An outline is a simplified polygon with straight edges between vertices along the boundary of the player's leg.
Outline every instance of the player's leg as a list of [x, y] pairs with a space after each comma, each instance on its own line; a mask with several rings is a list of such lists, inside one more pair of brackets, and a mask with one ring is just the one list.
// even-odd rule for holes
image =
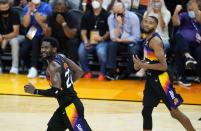
[[187, 116], [177, 108], [175, 109], [172, 108], [170, 111], [172, 117], [179, 121], [187, 131], [195, 131], [194, 127], [192, 126], [191, 122]]
[[92, 131], [87, 122], [84, 118], [84, 109], [82, 103], [78, 101], [75, 101], [77, 102], [71, 104], [64, 109], [65, 113], [63, 113], [64, 117], [66, 118], [65, 122], [67, 122], [68, 127], [70, 130], [71, 131]]
[[62, 118], [63, 118], [62, 114], [62, 110], [58, 108], [53, 115], [48, 123], [48, 126], [47, 131], [64, 131], [68, 128], [67, 127], [65, 123]]
[[150, 107], [144, 106], [142, 111], [143, 121], [143, 130], [146, 131], [151, 131], [152, 129], [152, 115], [153, 107]]
[[152, 112], [154, 107], [158, 105], [159, 101], [159, 98], [153, 89], [152, 85], [154, 81], [153, 82], [153, 78], [150, 78], [148, 77], [145, 84], [144, 95], [143, 100], [143, 104], [144, 106], [142, 111], [143, 121], [143, 130], [146, 131], [151, 131], [152, 129]]
[[[156, 85], [154, 86], [158, 88], [154, 88], [157, 94], [161, 96], [160, 97], [163, 101], [166, 106], [169, 110], [171, 114], [171, 116], [179, 121], [187, 130], [188, 131], [195, 131], [195, 130], [192, 125], [190, 121], [186, 115], [181, 112], [178, 108], [178, 107], [183, 101], [183, 100], [180, 95], [177, 94], [173, 87], [168, 74], [166, 73], [162, 73], [164, 74], [159, 75], [158, 80], [159, 81], [155, 83]], [[162, 84], [165, 82], [167, 84]]]

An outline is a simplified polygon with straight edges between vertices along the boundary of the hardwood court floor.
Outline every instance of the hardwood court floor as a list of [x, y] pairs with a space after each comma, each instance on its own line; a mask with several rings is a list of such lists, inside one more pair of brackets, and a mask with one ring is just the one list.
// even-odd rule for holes
[[[99, 81], [96, 79], [92, 79], [88, 80], [84, 79], [81, 79], [75, 83], [75, 88], [80, 98], [100, 99], [113, 100], [119, 100], [136, 101], [140, 101], [142, 100], [144, 85], [144, 81], [136, 80], [128, 80], [106, 81]], [[26, 83], [30, 82], [36, 86], [36, 87], [44, 89], [49, 87], [48, 83], [47, 83], [46, 79], [41, 79], [37, 78], [35, 79], [27, 79], [25, 75], [17, 75], [4, 74], [0, 75], [0, 94], [4, 94], [25, 95], [30, 95], [25, 93], [24, 92], [23, 87]], [[191, 104], [197, 104], [201, 105], [201, 84], [193, 84], [191, 88], [186, 89], [179, 86], [175, 86], [177, 91], [177, 92], [181, 94], [184, 100], [184, 103]]]
[[[141, 102], [130, 102], [133, 101], [142, 101], [142, 94], [144, 83], [144, 81], [129, 80], [117, 81], [105, 81], [101, 82], [95, 79], [89, 80], [82, 79], [75, 83], [75, 88], [81, 98], [100, 99], [106, 99], [104, 100], [90, 100], [82, 99], [85, 107], [85, 112], [86, 118], [94, 131], [142, 131], [142, 118], [141, 114], [142, 104]], [[48, 121], [57, 107], [58, 106], [55, 99], [51, 98], [39, 97], [34, 97], [24, 93], [23, 88], [24, 84], [30, 82], [40, 88], [44, 89], [49, 87], [45, 79], [28, 79], [23, 75], [16, 75], [4, 74], [0, 76], [0, 131], [45, 131], [47, 127], [46, 125]], [[198, 104], [196, 105], [182, 105], [180, 108], [191, 120], [197, 131], [201, 131], [201, 121], [197, 121], [201, 116], [201, 94], [200, 96], [201, 89], [201, 85], [195, 84], [189, 89], [185, 89], [178, 86], [176, 88], [179, 93], [184, 97], [184, 102], [190, 104]], [[161, 103], [154, 111], [153, 115], [154, 125], [154, 131], [185, 131], [181, 125], [175, 120], [171, 118], [166, 107]], [[125, 101], [107, 101], [109, 100], [127, 100]], [[20, 96], [22, 95], [28, 95], [26, 96]]]
[[[0, 131], [45, 131], [47, 127], [46, 125], [48, 121], [57, 107], [56, 99], [52, 98], [38, 97], [22, 96], [0, 95]], [[128, 102], [116, 101], [94, 100], [82, 100], [85, 107], [85, 116], [89, 124], [94, 131], [142, 131], [142, 119], [141, 112], [142, 106], [141, 102]], [[153, 131], [185, 131], [185, 129], [175, 120], [171, 118], [164, 104], [159, 104], [158, 108], [154, 109], [153, 116]], [[197, 121], [201, 116], [201, 106], [195, 105], [182, 105], [180, 108], [190, 119], [192, 123], [196, 129], [196, 131], [201, 131], [201, 121]]]

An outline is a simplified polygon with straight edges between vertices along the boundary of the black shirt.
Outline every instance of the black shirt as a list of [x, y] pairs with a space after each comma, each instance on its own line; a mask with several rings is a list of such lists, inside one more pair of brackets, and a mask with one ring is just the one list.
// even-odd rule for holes
[[[58, 22], [57, 24], [56, 17], [56, 13], [52, 13], [52, 14], [48, 16], [47, 21], [49, 27], [51, 27], [52, 31], [52, 36], [58, 39], [65, 39], [67, 38], [64, 33], [62, 25], [61, 26]], [[62, 15], [67, 23], [67, 25], [71, 28], [76, 28], [77, 22], [76, 24], [76, 19], [74, 17], [71, 13], [65, 13]]]
[[16, 25], [20, 25], [20, 18], [19, 14], [15, 11], [11, 9], [9, 13], [9, 16], [8, 17], [4, 17], [0, 15], [0, 34], [8, 34], [12, 32], [13, 32], [13, 26]]
[[87, 30], [87, 37], [89, 38], [90, 31], [93, 30], [98, 30], [101, 37], [102, 36], [108, 31], [109, 31], [108, 22], [107, 23], [108, 19], [107, 21], [109, 14], [110, 13], [105, 10], [103, 8], [98, 16], [95, 16], [93, 12], [94, 11], [89, 11], [85, 13], [82, 19], [81, 29], [86, 30]]

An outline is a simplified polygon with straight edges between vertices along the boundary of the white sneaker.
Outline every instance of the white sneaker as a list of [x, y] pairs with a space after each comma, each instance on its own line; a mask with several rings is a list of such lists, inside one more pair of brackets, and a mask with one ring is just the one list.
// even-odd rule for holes
[[145, 75], [145, 70], [141, 68], [138, 72], [137, 71], [135, 75], [137, 76], [135, 77], [144, 77]]
[[38, 73], [36, 68], [33, 67], [32, 66], [29, 70], [27, 77], [29, 78], [33, 78], [37, 77]]
[[12, 74], [18, 74], [19, 73], [18, 68], [14, 67], [11, 67], [10, 72]]

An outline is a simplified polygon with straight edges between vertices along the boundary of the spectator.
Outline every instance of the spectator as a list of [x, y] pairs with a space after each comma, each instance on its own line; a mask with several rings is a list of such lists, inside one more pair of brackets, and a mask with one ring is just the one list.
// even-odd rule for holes
[[168, 11], [165, 5], [164, 0], [150, 0], [150, 4], [148, 6], [147, 10], [144, 15], [144, 17], [151, 16], [156, 16], [154, 17], [158, 18], [159, 22], [158, 27], [157, 25], [156, 32], [161, 36], [164, 46], [166, 53], [167, 51], [168, 50], [170, 45], [169, 42], [168, 23], [169, 24], [171, 17], [170, 11]]
[[[52, 11], [52, 9], [50, 5], [44, 2], [42, 2], [39, 0], [33, 0], [28, 4], [26, 5], [23, 11], [24, 15], [23, 22], [23, 24], [27, 29], [28, 30], [25, 41], [23, 43], [22, 41], [21, 49], [20, 54], [21, 52], [21, 56], [24, 61], [26, 66], [31, 67], [29, 70], [27, 77], [29, 78], [33, 78], [37, 76], [38, 72], [37, 70], [38, 66], [40, 47], [40, 42], [43, 36], [46, 29], [46, 25], [45, 22], [47, 17]], [[29, 65], [29, 59], [30, 57], [29, 53], [31, 49], [31, 65]]]
[[120, 2], [124, 3], [125, 8], [128, 10], [132, 9], [131, 8], [131, 4], [132, 0], [106, 0], [108, 1], [104, 1], [104, 6], [107, 7], [108, 12], [109, 11], [111, 11], [113, 7], [116, 2]]
[[79, 39], [80, 38], [76, 37], [78, 29], [76, 27], [77, 23], [76, 18], [73, 16], [74, 15], [69, 13], [69, 8], [65, 1], [66, 0], [58, 0], [53, 3], [53, 7], [54, 11], [49, 17], [48, 15], [47, 21], [49, 29], [46, 35], [52, 36], [58, 39], [60, 44], [60, 47], [58, 51], [67, 56], [75, 62], [77, 63], [78, 61], [78, 49], [80, 42], [79, 44]]
[[92, 0], [81, 0], [80, 5], [81, 10], [84, 12], [88, 11], [92, 11], [92, 4], [91, 6]]
[[98, 78], [100, 80], [104, 80], [105, 78], [105, 69], [107, 57], [107, 46], [108, 42], [107, 41], [109, 38], [109, 32], [107, 23], [107, 19], [109, 15], [109, 13], [105, 10], [102, 8], [102, 4], [103, 0], [93, 0], [92, 3], [93, 11], [86, 12], [82, 20], [81, 35], [82, 39], [82, 43], [80, 45], [79, 50], [78, 54], [79, 53], [80, 62], [82, 67], [85, 72], [84, 78], [90, 78], [92, 77], [92, 73], [89, 67], [88, 57], [88, 53], [93, 52], [93, 50], [95, 50], [97, 54], [100, 66], [100, 72]]
[[184, 86], [189, 86], [192, 84], [191, 83], [187, 81], [184, 75], [185, 66], [190, 67], [191, 67], [192, 64], [197, 64], [197, 69], [200, 79], [201, 77], [201, 41], [200, 37], [201, 31], [201, 27], [200, 23], [196, 20], [197, 14], [196, 16], [193, 6], [194, 8], [194, 3], [191, 1], [189, 1], [187, 5], [187, 12], [183, 12], [179, 14], [180, 10], [181, 12], [182, 7], [181, 5], [177, 5], [173, 17], [172, 16], [173, 24], [174, 26], [178, 26], [178, 30], [175, 37], [175, 44], [174, 51], [175, 55], [176, 67], [179, 79], [178, 83]]
[[[80, 4], [81, 0], [64, 0], [66, 5], [68, 5], [70, 9], [79, 9]], [[53, 3], [59, 1], [57, 0], [47, 0], [45, 1], [49, 1], [49, 2], [52, 6]]]
[[185, 11], [186, 11], [186, 4], [187, 4], [189, 0], [164, 0], [165, 3], [167, 8], [171, 13], [171, 15], [173, 15], [176, 7], [176, 5], [182, 5], [183, 9], [182, 7], [182, 12]]
[[29, 0], [15, 0], [13, 5], [19, 7], [23, 8], [28, 4]]
[[148, 6], [150, 2], [150, 0], [131, 0], [131, 10], [132, 10], [138, 13], [143, 16], [143, 15], [147, 9]]
[[132, 54], [135, 53], [133, 49], [134, 49], [140, 38], [140, 24], [138, 16], [134, 13], [125, 9], [124, 3], [120, 2], [116, 2], [114, 5], [113, 10], [114, 13], [109, 16], [108, 21], [110, 36], [112, 41], [109, 45], [108, 52], [109, 52], [108, 57], [108, 63], [107, 61], [108, 70], [109, 70], [106, 77], [111, 80], [115, 78], [115, 74], [116, 62], [117, 52], [119, 52], [123, 50], [121, 49], [126, 49], [128, 53], [127, 59], [128, 57], [129, 59], [129, 65], [127, 71], [120, 77], [124, 77], [123, 78], [130, 74], [130, 73], [132, 70], [133, 63], [132, 62]]
[[29, 0], [20, 0], [19, 7], [23, 8], [28, 4]]
[[[19, 33], [19, 29], [20, 23], [19, 14], [13, 10], [12, 9], [9, 4], [8, 0], [1, 0], [0, 3], [0, 42], [2, 49], [5, 49], [7, 44], [8, 43], [9, 43], [11, 47], [12, 61], [12, 66], [10, 70], [10, 73], [18, 74], [19, 58], [19, 43], [17, 37]], [[2, 72], [2, 68], [0, 66], [0, 72]]]

